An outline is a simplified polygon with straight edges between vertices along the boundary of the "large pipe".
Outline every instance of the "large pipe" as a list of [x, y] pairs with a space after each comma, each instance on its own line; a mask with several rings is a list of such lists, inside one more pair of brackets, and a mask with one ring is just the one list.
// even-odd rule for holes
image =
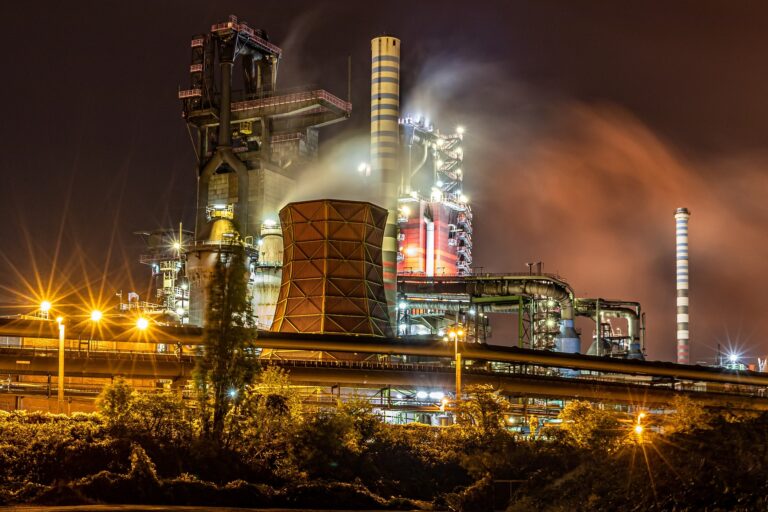
[[396, 320], [397, 254], [397, 203], [399, 175], [399, 116], [400, 40], [394, 37], [385, 36], [374, 38], [371, 42], [371, 167], [373, 172], [380, 174], [383, 186], [384, 206], [388, 212], [383, 244], [383, 264], [384, 284], [390, 321], [393, 327]]
[[241, 236], [247, 236], [248, 221], [247, 214], [249, 182], [247, 170], [244, 164], [233, 153], [231, 147], [231, 80], [234, 62], [234, 53], [233, 42], [222, 42], [219, 46], [220, 69], [221, 75], [221, 96], [219, 108], [219, 123], [217, 147], [212, 157], [203, 167], [198, 179], [196, 238], [201, 241], [208, 237], [210, 229], [207, 223], [206, 214], [209, 198], [209, 189], [210, 179], [218, 169], [225, 165], [231, 168], [236, 174], [238, 182], [238, 200], [236, 206], [236, 218]]
[[560, 306], [560, 332], [557, 337], [556, 344], [558, 350], [567, 353], [577, 353], [581, 351], [579, 335], [575, 329], [573, 297], [573, 292], [565, 282], [545, 276], [533, 275], [529, 276], [492, 276], [433, 278], [400, 278], [399, 283], [400, 292], [410, 296], [424, 294], [465, 294], [471, 297], [479, 297], [540, 296], [550, 298], [558, 302]]
[[483, 277], [437, 277], [427, 278], [410, 276], [399, 280], [399, 290], [409, 296], [428, 294], [465, 294], [471, 297], [501, 297], [521, 295], [526, 296], [541, 296], [556, 300], [560, 306], [562, 319], [574, 320], [573, 295], [569, 286], [565, 283], [552, 278], [541, 276], [505, 276]]
[[218, 148], [231, 146], [231, 79], [233, 67], [233, 61], [220, 61], [221, 79], [221, 98], [219, 114]]
[[688, 232], [688, 220], [690, 216], [689, 210], [685, 208], [678, 208], [675, 213], [676, 227], [676, 281], [677, 297], [676, 301], [677, 339], [677, 363], [682, 364], [689, 364], [690, 358], [689, 317], [689, 255]]
[[[743, 385], [768, 386], [768, 375], [760, 372], [728, 370], [718, 368], [686, 365], [664, 362], [652, 362], [599, 357], [477, 344], [466, 344], [461, 348], [464, 359], [506, 362], [624, 374], [653, 376]], [[352, 352], [391, 355], [404, 355], [446, 357], [453, 357], [453, 345], [431, 339], [421, 342], [386, 341], [372, 337], [362, 336], [351, 338], [347, 336], [290, 335], [259, 331], [254, 345], [263, 348], [336, 352]], [[93, 331], [84, 322], [68, 329], [68, 337], [74, 339], [81, 334], [90, 335], [92, 340], [162, 343], [166, 344], [179, 342], [189, 346], [202, 344], [203, 329], [198, 327], [181, 327], [153, 326], [150, 331], [139, 331], [132, 325], [112, 325]], [[17, 336], [46, 339], [58, 339], [58, 327], [55, 321], [27, 320], [0, 318], [0, 336]]]
[[435, 226], [433, 221], [425, 218], [426, 230], [426, 257], [425, 268], [427, 276], [433, 276], [435, 272]]
[[[504, 395], [528, 397], [578, 397], [584, 399], [636, 404], [641, 395], [643, 404], [669, 404], [675, 396], [685, 395], [705, 407], [740, 409], [756, 411], [768, 410], [768, 399], [713, 391], [683, 391], [634, 383], [605, 382], [538, 375], [494, 374], [469, 369], [461, 376], [466, 384], [490, 384]], [[449, 368], [434, 368], [430, 371], [400, 368], [396, 365], [369, 363], [345, 365], [342, 360], [337, 366], [332, 361], [316, 364], [312, 361], [274, 359], [265, 364], [280, 366], [289, 370], [292, 383], [310, 385], [340, 385], [359, 388], [380, 388], [388, 385], [415, 389], [451, 389], [455, 378]], [[116, 354], [111, 358], [86, 357], [75, 351], [66, 351], [68, 376], [80, 378], [106, 378], [121, 375], [136, 379], [170, 379], [178, 383], [192, 377], [195, 358], [154, 355], [156, 359], [148, 359], [137, 354]], [[45, 354], [10, 353], [0, 349], [0, 369], [16, 375], [50, 375], [54, 369], [53, 358]], [[15, 392], [30, 395], [37, 394], [34, 387]], [[27, 362], [21, 367], [14, 363], [21, 357]], [[77, 396], [79, 392], [70, 390], [70, 396]]]
[[[601, 321], [605, 318], [619, 318], [627, 320], [627, 336], [630, 340], [628, 357], [642, 359], [643, 357], [642, 344], [642, 320], [641, 305], [637, 302], [584, 298], [578, 298], [576, 302], [575, 310], [577, 315], [597, 319], [598, 315]], [[602, 352], [596, 352], [596, 355], [602, 355]], [[596, 339], [596, 343], [600, 340]]]

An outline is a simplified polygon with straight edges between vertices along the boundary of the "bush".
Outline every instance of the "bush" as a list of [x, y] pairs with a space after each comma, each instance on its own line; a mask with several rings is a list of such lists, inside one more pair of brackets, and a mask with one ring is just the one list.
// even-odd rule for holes
[[281, 506], [345, 510], [376, 509], [383, 508], [386, 502], [378, 496], [374, 495], [364, 486], [338, 482], [313, 482], [289, 485], [280, 491], [280, 500]]

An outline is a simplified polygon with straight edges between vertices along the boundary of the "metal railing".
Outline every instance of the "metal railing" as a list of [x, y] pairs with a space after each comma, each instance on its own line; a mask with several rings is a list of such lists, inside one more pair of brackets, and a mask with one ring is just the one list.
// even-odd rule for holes
[[322, 89], [316, 90], [286, 94], [282, 94], [278, 91], [273, 95], [266, 95], [257, 99], [241, 101], [232, 103], [231, 108], [233, 112], [248, 110], [252, 109], [274, 107], [315, 100], [327, 102], [345, 112], [351, 112], [352, 107], [350, 103], [339, 98]]

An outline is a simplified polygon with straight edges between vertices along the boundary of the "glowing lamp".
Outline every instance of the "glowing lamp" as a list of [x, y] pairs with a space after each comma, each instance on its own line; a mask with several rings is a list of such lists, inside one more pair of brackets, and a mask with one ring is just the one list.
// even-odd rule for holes
[[93, 310], [91, 313], [90, 317], [91, 321], [95, 322], [99, 322], [102, 318], [103, 317], [103, 313], [99, 310]]

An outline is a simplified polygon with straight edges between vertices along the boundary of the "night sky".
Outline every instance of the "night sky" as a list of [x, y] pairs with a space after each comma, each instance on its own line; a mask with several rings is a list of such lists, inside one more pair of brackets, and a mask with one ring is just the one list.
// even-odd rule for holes
[[[26, 304], [50, 283], [70, 300], [111, 301], [118, 290], [146, 292], [148, 272], [136, 262], [144, 244], [133, 231], [193, 223], [195, 195], [194, 156], [176, 92], [188, 86], [189, 39], [232, 13], [267, 31], [284, 52], [279, 71], [279, 89], [315, 83], [339, 96], [346, 96], [347, 55], [353, 57], [353, 114], [351, 120], [322, 131], [325, 155], [338, 143], [366, 133], [369, 120], [369, 39], [386, 32], [402, 39], [402, 91], [404, 112], [427, 114], [439, 127], [467, 126], [465, 150], [466, 190], [475, 208], [475, 264], [493, 272], [525, 270], [525, 262], [543, 261], [545, 271], [557, 272], [569, 281], [578, 295], [641, 301], [648, 316], [647, 340], [650, 359], [674, 359], [674, 210], [681, 205], [691, 209], [691, 361], [713, 359], [716, 344], [732, 345], [751, 357], [767, 355], [765, 304], [768, 196], [768, 10], [762, 2], [522, 2], [305, 2], [281, 1], [43, 2], [3, 3], [0, 147], [0, 303]], [[583, 345], [592, 332], [586, 322]]]

